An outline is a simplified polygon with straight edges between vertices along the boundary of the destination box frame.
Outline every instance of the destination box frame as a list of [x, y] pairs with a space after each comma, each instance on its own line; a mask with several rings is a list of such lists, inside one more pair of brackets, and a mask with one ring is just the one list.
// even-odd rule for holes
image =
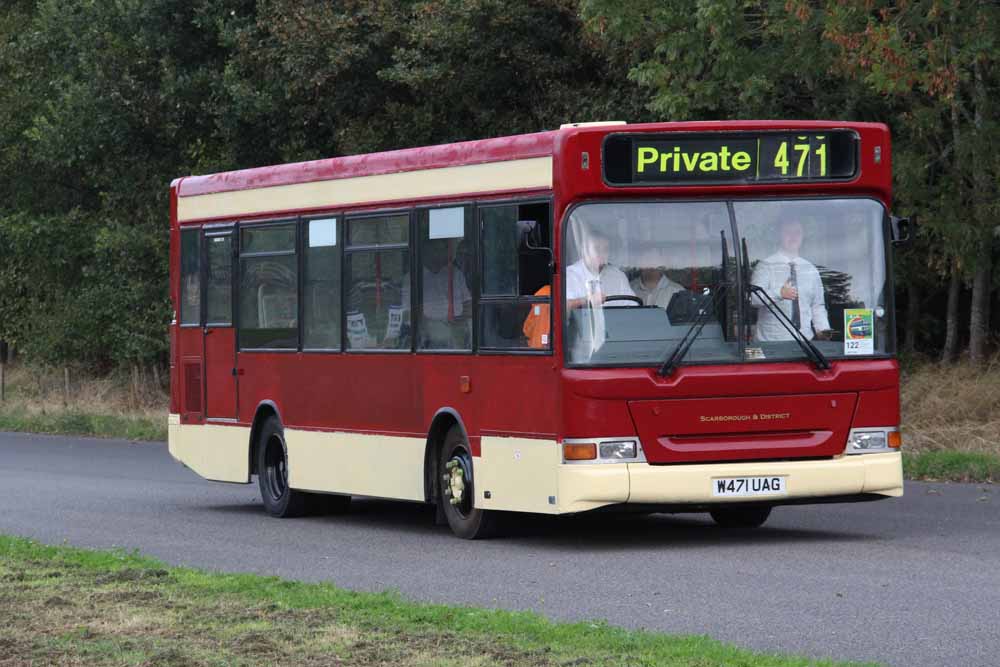
[[[860, 135], [855, 129], [842, 127], [818, 128], [806, 128], [772, 129], [756, 131], [740, 130], [736, 131], [660, 132], [612, 132], [603, 138], [601, 148], [601, 179], [608, 188], [647, 188], [722, 187], [766, 185], [803, 185], [848, 183], [859, 179], [862, 173], [860, 155]], [[743, 178], [687, 178], [672, 180], [638, 180], [626, 182], [608, 178], [608, 144], [621, 139], [664, 142], [675, 141], [728, 141], [755, 140], [765, 136], [788, 135], [794, 134], [810, 135], [829, 134], [841, 135], [850, 141], [853, 160], [853, 171], [850, 175], [834, 177], [813, 177]], [[627, 153], [628, 169], [631, 178], [632, 142]]]

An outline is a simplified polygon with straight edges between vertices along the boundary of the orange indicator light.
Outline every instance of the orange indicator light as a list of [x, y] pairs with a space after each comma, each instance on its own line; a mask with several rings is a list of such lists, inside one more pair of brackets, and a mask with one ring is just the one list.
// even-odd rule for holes
[[573, 460], [593, 460], [597, 458], [597, 448], [596, 443], [564, 443], [564, 459], [568, 461]]
[[888, 434], [888, 446], [891, 448], [900, 448], [902, 444], [902, 435], [900, 431], [890, 431]]

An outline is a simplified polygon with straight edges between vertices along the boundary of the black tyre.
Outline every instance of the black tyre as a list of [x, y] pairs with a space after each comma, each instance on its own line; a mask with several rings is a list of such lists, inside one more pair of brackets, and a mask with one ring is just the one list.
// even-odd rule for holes
[[259, 435], [257, 453], [257, 466], [259, 487], [265, 509], [271, 515], [284, 518], [301, 516], [309, 510], [310, 501], [309, 494], [291, 489], [288, 484], [288, 465], [283, 430], [277, 418], [272, 416], [263, 423]]
[[473, 474], [473, 462], [470, 448], [459, 426], [455, 425], [447, 433], [441, 448], [437, 469], [440, 490], [438, 501], [442, 505], [444, 514], [451, 529], [455, 535], [464, 539], [480, 539], [490, 537], [496, 533], [498, 517], [496, 512], [473, 507], [476, 496]]
[[724, 508], [715, 509], [710, 512], [713, 519], [719, 526], [730, 528], [755, 528], [764, 524], [769, 517], [772, 507], [746, 507]]

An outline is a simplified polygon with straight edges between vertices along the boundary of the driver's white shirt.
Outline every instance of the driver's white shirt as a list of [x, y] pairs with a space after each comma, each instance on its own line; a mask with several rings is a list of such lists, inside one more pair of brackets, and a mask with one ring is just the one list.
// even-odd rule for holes
[[[812, 340], [816, 332], [830, 329], [824, 295], [824, 289], [819, 271], [812, 263], [799, 256], [791, 257], [780, 250], [757, 264], [750, 282], [763, 288], [780, 309], [791, 319], [792, 315], [792, 301], [782, 297], [780, 291], [791, 276], [790, 264], [795, 263], [799, 299], [800, 321], [800, 332], [808, 339]], [[764, 304], [762, 298], [756, 295], [752, 299], [752, 303], [757, 309], [756, 341], [775, 341], [792, 340], [792, 336], [777, 317]]]
[[[636, 296], [625, 274], [618, 268], [608, 264], [603, 267], [599, 275], [594, 274], [587, 267], [583, 259], [582, 259], [566, 267], [566, 300], [586, 298], [596, 284], [599, 284], [601, 291], [605, 297], [616, 295], [625, 295]], [[607, 302], [607, 306], [627, 306], [636, 304], [624, 300]]]

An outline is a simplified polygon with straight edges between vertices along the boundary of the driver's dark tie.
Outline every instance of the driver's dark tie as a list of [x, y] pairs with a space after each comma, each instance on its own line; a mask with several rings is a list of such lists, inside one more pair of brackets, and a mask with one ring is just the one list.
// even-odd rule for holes
[[[791, 319], [794, 326], [797, 330], [801, 328], [801, 318], [799, 306], [799, 298], [792, 299], [792, 315]], [[795, 263], [790, 261], [790, 276], [789, 283], [792, 288], [797, 288], [797, 277]]]

